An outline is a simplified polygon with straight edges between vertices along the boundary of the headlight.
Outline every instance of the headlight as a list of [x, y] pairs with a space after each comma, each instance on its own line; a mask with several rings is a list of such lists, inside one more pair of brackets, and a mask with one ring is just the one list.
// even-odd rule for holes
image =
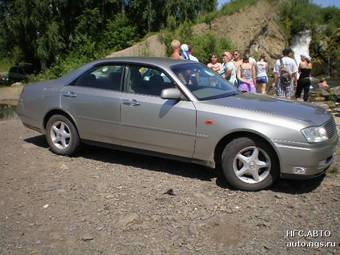
[[301, 130], [307, 141], [311, 143], [315, 143], [322, 142], [328, 140], [328, 138], [326, 130], [324, 127], [310, 127]]

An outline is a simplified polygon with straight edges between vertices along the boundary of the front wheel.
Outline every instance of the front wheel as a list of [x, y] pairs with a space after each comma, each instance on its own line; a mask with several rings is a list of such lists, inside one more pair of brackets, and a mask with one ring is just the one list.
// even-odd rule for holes
[[222, 170], [227, 181], [233, 188], [250, 191], [254, 191], [264, 189], [272, 185], [279, 175], [279, 164], [275, 153], [269, 145], [260, 140], [246, 137], [242, 137], [235, 139], [228, 144], [226, 146], [222, 154]]
[[79, 147], [80, 141], [78, 133], [73, 123], [66, 117], [62, 115], [53, 115], [48, 121], [46, 127], [46, 135], [47, 141], [51, 150], [55, 153], [59, 155], [72, 155], [77, 149]]

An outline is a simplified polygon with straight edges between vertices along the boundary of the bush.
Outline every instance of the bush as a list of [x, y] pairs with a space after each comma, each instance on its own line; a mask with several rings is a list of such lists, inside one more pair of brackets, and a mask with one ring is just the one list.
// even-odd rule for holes
[[[203, 63], [208, 63], [210, 60], [210, 55], [214, 53], [215, 54], [219, 57], [220, 56], [221, 56], [224, 51], [228, 51], [233, 49], [233, 47], [232, 43], [228, 40], [224, 38], [217, 37], [214, 33], [210, 32], [205, 34], [193, 37], [192, 40], [191, 44], [193, 48], [193, 55], [194, 55]], [[221, 58], [220, 61], [222, 61]]]
[[[60, 57], [49, 69], [30, 79], [30, 80], [35, 81], [51, 79], [57, 78], [75, 69], [88, 62], [105, 56], [109, 51], [116, 51], [127, 47], [131, 45], [135, 37], [135, 28], [131, 26], [126, 18], [118, 14], [113, 20], [109, 20], [106, 25], [106, 28], [100, 40], [95, 36], [95, 29], [90, 27], [87, 33], [84, 32], [87, 23], [81, 18], [77, 31], [83, 31], [78, 33], [74, 41], [74, 50]], [[93, 13], [98, 13], [94, 10], [92, 10]]]
[[114, 20], [109, 20], [106, 25], [106, 28], [102, 38], [101, 44], [101, 48], [105, 49], [109, 49], [113, 51], [119, 50], [131, 46], [135, 39], [136, 30], [135, 27], [131, 26], [128, 21], [126, 17], [121, 15], [117, 15]]
[[169, 57], [172, 52], [171, 45], [170, 45], [172, 40], [175, 39], [179, 40], [182, 43], [190, 44], [193, 48], [193, 55], [199, 59], [203, 63], [208, 63], [210, 55], [213, 53], [217, 54], [217, 56], [221, 56], [224, 51], [232, 50], [233, 46], [232, 43], [227, 39], [219, 37], [215, 33], [211, 32], [206, 33], [202, 35], [197, 35], [193, 34], [192, 28], [190, 23], [184, 22], [177, 30], [173, 31], [165, 30], [161, 31], [160, 40], [165, 44], [167, 48], [167, 53]]

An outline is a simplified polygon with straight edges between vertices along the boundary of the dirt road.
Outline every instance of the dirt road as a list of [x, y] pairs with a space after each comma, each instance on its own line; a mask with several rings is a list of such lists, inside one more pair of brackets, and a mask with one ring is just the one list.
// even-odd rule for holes
[[[0, 121], [0, 254], [339, 254], [340, 229], [339, 225], [340, 185], [337, 171], [338, 163], [332, 167], [326, 177], [312, 181], [280, 181], [271, 189], [254, 193], [236, 191], [232, 190], [221, 181], [216, 172], [199, 166], [150, 157], [87, 146], [82, 149], [76, 157], [70, 158], [55, 155], [48, 150], [44, 137], [23, 127], [19, 120]], [[296, 232], [286, 232], [294, 230], [318, 230], [318, 237], [302, 237]], [[309, 245], [314, 247], [287, 247], [290, 245]], [[317, 247], [321, 245], [332, 245], [336, 247]]]

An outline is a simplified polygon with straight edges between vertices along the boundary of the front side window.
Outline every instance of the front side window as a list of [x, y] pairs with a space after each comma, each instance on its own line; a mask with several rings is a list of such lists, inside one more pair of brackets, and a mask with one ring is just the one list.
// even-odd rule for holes
[[219, 98], [237, 94], [239, 93], [234, 86], [229, 83], [224, 79], [217, 75], [205, 66], [201, 64], [191, 63], [185, 63], [172, 66], [171, 68], [176, 75], [182, 82], [192, 93], [198, 100], [207, 100]]
[[73, 85], [75, 86], [88, 87], [100, 89], [105, 89], [109, 90], [120, 91], [121, 87], [121, 83], [124, 69], [124, 67], [119, 65], [102, 65], [104, 66], [97, 67], [81, 76], [75, 81]]
[[127, 79], [126, 84], [126, 89], [128, 93], [141, 94], [145, 95], [160, 96], [163, 89], [170, 88], [175, 88], [174, 84], [171, 80], [165, 73], [160, 70], [156, 68], [146, 66], [138, 65], [132, 65], [128, 67]]

